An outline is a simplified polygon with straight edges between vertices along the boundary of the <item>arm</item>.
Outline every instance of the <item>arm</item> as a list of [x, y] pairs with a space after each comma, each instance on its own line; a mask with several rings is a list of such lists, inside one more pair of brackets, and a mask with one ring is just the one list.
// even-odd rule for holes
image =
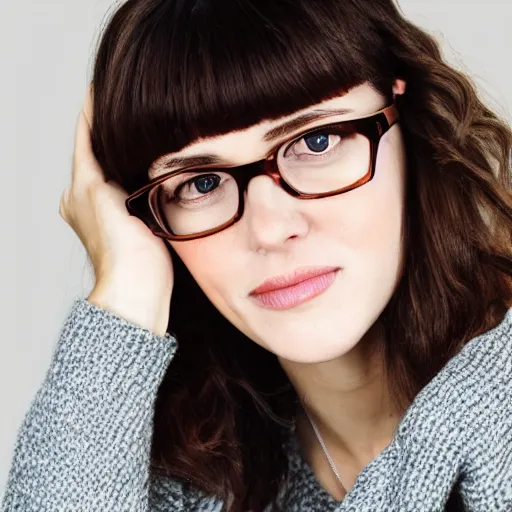
[[20, 428], [1, 512], [24, 511], [148, 511], [149, 481], [148, 469], [153, 416], [153, 405], [159, 384], [177, 348], [176, 340], [169, 335], [158, 336], [84, 300], [75, 302], [63, 329], [48, 372]]

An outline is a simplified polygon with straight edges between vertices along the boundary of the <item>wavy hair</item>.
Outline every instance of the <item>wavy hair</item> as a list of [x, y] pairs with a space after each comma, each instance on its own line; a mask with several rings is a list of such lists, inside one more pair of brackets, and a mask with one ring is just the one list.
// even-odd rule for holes
[[[390, 99], [394, 78], [404, 78], [408, 90], [396, 98], [407, 157], [405, 266], [399, 285], [382, 315], [387, 343], [385, 348], [387, 368], [397, 402], [406, 406], [468, 340], [498, 324], [512, 302], [512, 191], [511, 160], [512, 132], [508, 124], [482, 102], [471, 79], [447, 64], [434, 37], [406, 19], [392, 0], [275, 0], [268, 2], [245, 0], [128, 0], [113, 13], [100, 39], [93, 74], [95, 95], [92, 133], [93, 149], [106, 177], [132, 191], [148, 182], [148, 169], [157, 156], [181, 150], [197, 139], [245, 128], [265, 119], [274, 119], [338, 95], [365, 81]], [[284, 443], [296, 410], [297, 397], [275, 356], [245, 337], [214, 308], [170, 246], [176, 274], [168, 329], [178, 337], [179, 349], [161, 384], [156, 402], [151, 462], [152, 473], [182, 480], [229, 503], [229, 512], [259, 511], [275, 500], [288, 468]]]

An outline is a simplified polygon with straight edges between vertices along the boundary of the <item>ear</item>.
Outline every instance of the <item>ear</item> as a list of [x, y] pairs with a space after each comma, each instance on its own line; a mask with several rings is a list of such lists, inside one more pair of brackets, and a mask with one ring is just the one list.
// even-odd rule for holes
[[406, 87], [406, 82], [402, 79], [395, 79], [393, 86], [393, 92], [394, 96], [404, 94]]

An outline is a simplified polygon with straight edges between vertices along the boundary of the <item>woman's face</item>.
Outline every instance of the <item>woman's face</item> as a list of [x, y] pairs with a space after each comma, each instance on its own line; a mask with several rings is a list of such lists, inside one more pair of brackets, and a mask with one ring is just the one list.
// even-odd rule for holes
[[[237, 223], [219, 233], [197, 240], [171, 243], [207, 297], [226, 318], [252, 340], [280, 357], [291, 361], [312, 363], [334, 359], [350, 351], [376, 321], [393, 294], [401, 273], [405, 177], [406, 167], [403, 140], [398, 122], [380, 140], [374, 178], [365, 185], [343, 194], [322, 199], [302, 200], [290, 196], [267, 176], [257, 176], [250, 181], [246, 194], [244, 215]], [[276, 120], [263, 122], [244, 130], [197, 141], [174, 155], [185, 156], [214, 154], [235, 165], [242, 165], [264, 158], [272, 144], [264, 141], [263, 134], [273, 127], [300, 114], [323, 107], [350, 108], [354, 113], [337, 116], [336, 120], [354, 119], [374, 113], [386, 106], [385, 99], [368, 84], [363, 84], [338, 97]], [[268, 309], [248, 294], [267, 278], [290, 273], [301, 267], [326, 266], [339, 267], [332, 284], [321, 294], [294, 307], [283, 309]], [[405, 84], [398, 80], [394, 90], [399, 94], [403, 92]]]

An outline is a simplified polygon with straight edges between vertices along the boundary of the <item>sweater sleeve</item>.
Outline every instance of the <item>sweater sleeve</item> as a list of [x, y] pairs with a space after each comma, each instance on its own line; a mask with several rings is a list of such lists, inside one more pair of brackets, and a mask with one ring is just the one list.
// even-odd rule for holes
[[149, 460], [153, 423], [154, 403], [159, 384], [177, 348], [176, 340], [172, 335], [159, 336], [132, 324], [82, 298], [74, 303], [63, 328], [48, 371], [19, 430], [1, 512], [114, 511], [149, 511], [150, 491]]

